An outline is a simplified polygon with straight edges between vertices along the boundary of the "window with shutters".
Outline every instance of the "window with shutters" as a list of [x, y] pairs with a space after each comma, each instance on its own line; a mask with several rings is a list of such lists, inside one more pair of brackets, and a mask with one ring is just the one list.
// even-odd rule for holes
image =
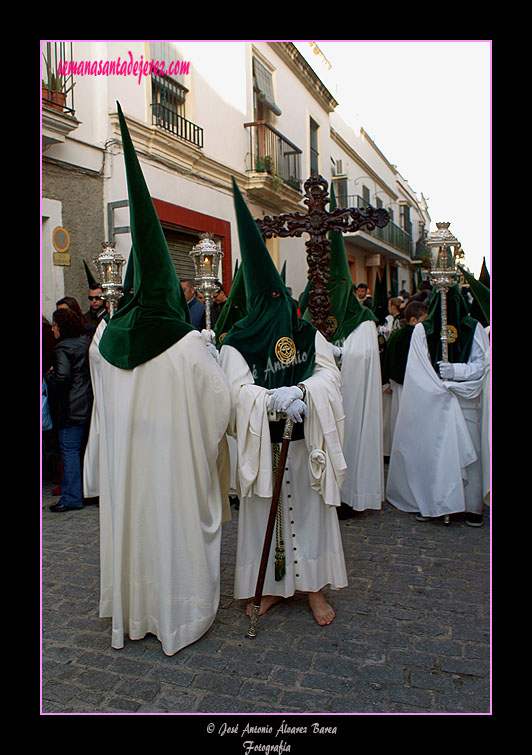
[[400, 204], [400, 224], [402, 229], [406, 232], [411, 235], [412, 233], [412, 224], [410, 218], [410, 206], [406, 204]]
[[310, 173], [319, 173], [319, 160], [318, 137], [319, 125], [310, 117]]
[[340, 179], [334, 179], [334, 188], [337, 205], [338, 207], [343, 208], [348, 207], [347, 183], [347, 178]]
[[278, 106], [275, 101], [272, 72], [255, 56], [253, 58], [253, 84], [254, 106], [254, 117], [255, 121], [262, 121], [271, 122], [273, 119], [273, 115], [278, 116], [282, 114], [281, 110]]
[[[184, 85], [184, 74], [162, 75], [152, 73], [151, 80], [151, 95], [152, 123], [162, 128], [176, 136], [199, 147], [203, 147], [203, 129], [185, 118], [186, 97], [189, 89]], [[150, 53], [152, 60], [169, 62], [176, 60], [177, 51], [165, 42], [150, 42]]]

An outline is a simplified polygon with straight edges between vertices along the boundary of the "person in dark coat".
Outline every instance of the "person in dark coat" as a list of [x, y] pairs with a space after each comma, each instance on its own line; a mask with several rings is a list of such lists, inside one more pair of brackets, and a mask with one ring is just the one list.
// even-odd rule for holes
[[49, 391], [50, 405], [54, 427], [58, 430], [60, 448], [63, 461], [63, 474], [61, 486], [61, 499], [50, 507], [50, 511], [57, 512], [83, 508], [82, 473], [82, 457], [87, 438], [91, 415], [93, 397], [89, 366], [88, 350], [90, 341], [85, 320], [74, 311], [66, 308], [56, 310], [53, 315], [52, 328], [56, 341], [52, 356], [52, 367], [47, 371], [45, 378]]

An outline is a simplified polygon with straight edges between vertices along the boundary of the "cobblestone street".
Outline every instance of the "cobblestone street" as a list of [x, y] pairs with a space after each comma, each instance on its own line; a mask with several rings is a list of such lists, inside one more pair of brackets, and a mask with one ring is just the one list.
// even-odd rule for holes
[[165, 656], [155, 636], [127, 643], [122, 650], [111, 649], [111, 620], [98, 617], [99, 579], [99, 509], [93, 504], [78, 512], [49, 513], [51, 485], [44, 484], [42, 504], [42, 713], [103, 713], [324, 714], [490, 713], [490, 510], [485, 508], [484, 527], [471, 529], [458, 514], [447, 528], [440, 520], [423, 523], [385, 503], [381, 511], [362, 513], [340, 524], [350, 585], [341, 591], [325, 591], [336, 612], [336, 620], [326, 628], [315, 624], [303, 594], [278, 604], [259, 620], [257, 637], [252, 641], [246, 637], [249, 621], [245, 615], [245, 603], [232, 598], [238, 510], [232, 509], [234, 519], [223, 529], [221, 598], [218, 615], [210, 630], [197, 642], [171, 657]]

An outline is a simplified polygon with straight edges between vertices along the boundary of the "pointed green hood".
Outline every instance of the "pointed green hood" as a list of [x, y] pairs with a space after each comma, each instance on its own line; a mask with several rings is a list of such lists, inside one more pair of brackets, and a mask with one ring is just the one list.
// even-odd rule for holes
[[132, 243], [133, 297], [115, 312], [104, 332], [99, 347], [101, 353], [108, 362], [121, 369], [131, 369], [159, 355], [193, 329], [185, 297], [171, 260], [166, 241], [152, 201], [119, 103], [117, 103], [127, 177]]
[[479, 281], [484, 284], [488, 288], [490, 288], [490, 275], [487, 269], [486, 262], [484, 257], [479, 277]]
[[[459, 286], [455, 285], [447, 293], [447, 324], [456, 329], [456, 340], [452, 343], [448, 343], [449, 362], [464, 363], [468, 361], [471, 351], [475, 331], [478, 321], [468, 315], [466, 303], [459, 290]], [[434, 288], [428, 306], [428, 318], [422, 322], [425, 329], [431, 362], [436, 367], [438, 361], [442, 359], [441, 330], [441, 305], [439, 292]]]
[[[363, 322], [369, 320], [377, 322], [377, 318], [370, 309], [361, 305], [354, 290], [342, 233], [329, 231], [330, 261], [328, 287], [331, 306], [330, 316], [335, 318], [338, 324], [330, 339], [334, 343], [339, 345]], [[310, 282], [308, 282], [301, 304], [302, 310], [308, 306], [308, 300], [310, 293]], [[335, 188], [331, 187], [330, 211], [336, 210]], [[311, 316], [309, 310], [305, 309], [303, 319], [311, 321]]]
[[100, 287], [102, 285], [97, 282], [92, 272], [85, 261], [83, 260], [85, 271], [89, 289], [93, 290]]
[[122, 287], [123, 294], [118, 301], [116, 307], [117, 311], [121, 309], [132, 300], [134, 293], [130, 293], [134, 285], [134, 256], [133, 251], [131, 248], [127, 264]]
[[225, 337], [235, 323], [247, 315], [247, 302], [244, 279], [243, 265], [240, 265], [237, 270], [227, 299], [216, 322], [214, 329], [216, 337], [216, 345], [219, 349]]
[[457, 266], [470, 287], [470, 292], [474, 300], [470, 310], [470, 314], [481, 322], [484, 327], [490, 324], [490, 289], [479, 280], [476, 280], [473, 275], [460, 266]]
[[258, 227], [233, 178], [233, 191], [239, 238], [248, 314], [234, 325], [225, 337], [222, 346], [232, 346], [240, 352], [247, 362], [256, 384], [269, 388], [293, 385], [303, 380], [313, 372], [315, 361], [315, 338], [316, 330], [313, 325], [298, 318], [296, 305], [281, 278], [269, 253]]
[[386, 265], [381, 278], [378, 272], [377, 274], [375, 282], [372, 307], [371, 308], [377, 319], [378, 324], [385, 325], [386, 317], [389, 313], [388, 308], [388, 299], [386, 290], [387, 270], [387, 265]]

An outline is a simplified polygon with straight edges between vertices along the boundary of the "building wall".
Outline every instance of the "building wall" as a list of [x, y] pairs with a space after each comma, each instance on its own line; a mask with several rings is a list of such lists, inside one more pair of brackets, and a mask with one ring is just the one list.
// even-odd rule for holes
[[54, 312], [56, 301], [66, 295], [76, 297], [83, 312], [89, 310], [87, 280], [83, 260], [91, 267], [91, 260], [101, 251], [101, 244], [104, 238], [103, 199], [103, 182], [101, 177], [90, 172], [64, 165], [44, 161], [42, 173], [43, 196], [48, 200], [54, 200], [61, 207], [56, 207], [55, 220], [45, 215], [46, 238], [49, 252], [51, 248], [50, 234], [58, 223], [67, 229], [70, 237], [70, 265], [58, 267], [48, 253], [46, 259], [47, 264], [43, 267], [46, 271], [43, 275], [43, 280], [48, 281], [56, 280], [53, 289], [44, 288], [43, 312], [48, 318]]
[[[291, 190], [268, 185], [268, 180], [249, 172], [249, 130], [243, 125], [254, 121], [252, 60], [255, 53], [271, 69], [275, 99], [282, 112], [270, 119], [279, 132], [301, 149], [301, 182], [310, 175], [310, 118], [318, 124], [319, 172], [331, 182], [331, 157], [342, 158], [351, 171], [349, 193], [360, 193], [366, 164], [374, 181], [370, 185], [372, 203], [378, 195], [386, 206], [397, 206], [399, 174], [368, 138], [345, 124], [333, 113], [334, 99], [305, 63], [295, 57], [289, 43], [211, 41], [197, 42], [182, 40], [174, 44], [176, 59], [191, 64], [181, 79], [188, 90], [184, 117], [204, 129], [204, 148], [192, 146], [152, 124], [150, 78], [130, 76], [76, 76], [75, 113], [80, 125], [61, 143], [47, 148], [43, 157], [43, 198], [59, 203], [63, 225], [71, 232], [71, 267], [51, 271], [48, 251], [43, 256], [43, 282], [59, 291], [63, 273], [64, 293], [76, 296], [85, 310], [86, 284], [82, 260], [91, 261], [101, 248], [101, 242], [111, 240], [114, 227], [129, 227], [128, 207], [116, 208], [110, 223], [107, 216], [110, 204], [127, 200], [125, 171], [116, 111], [116, 100], [120, 101], [151, 194], [155, 200], [164, 228], [200, 232], [207, 227], [217, 228], [225, 248], [223, 279], [230, 282], [235, 263], [240, 256], [232, 193], [232, 179], [236, 178], [255, 218], [296, 210], [306, 212], [302, 196]], [[287, 282], [297, 299], [307, 283], [305, 235], [299, 238], [273, 239], [266, 243], [279, 270], [287, 262]], [[74, 42], [73, 56], [76, 61], [149, 60], [151, 49], [148, 41], [88, 42]], [[365, 264], [377, 250], [353, 233], [345, 237], [354, 281], [371, 283], [377, 268]], [[127, 260], [132, 238], [127, 230], [115, 235], [116, 248]], [[406, 279], [411, 273], [409, 260], [399, 260], [398, 279]], [[350, 149], [343, 150], [335, 137], [340, 131]], [[46, 291], [43, 297], [49, 303], [56, 294]], [[45, 219], [42, 227], [50, 228], [50, 219]], [[361, 158], [353, 161], [353, 151]]]

